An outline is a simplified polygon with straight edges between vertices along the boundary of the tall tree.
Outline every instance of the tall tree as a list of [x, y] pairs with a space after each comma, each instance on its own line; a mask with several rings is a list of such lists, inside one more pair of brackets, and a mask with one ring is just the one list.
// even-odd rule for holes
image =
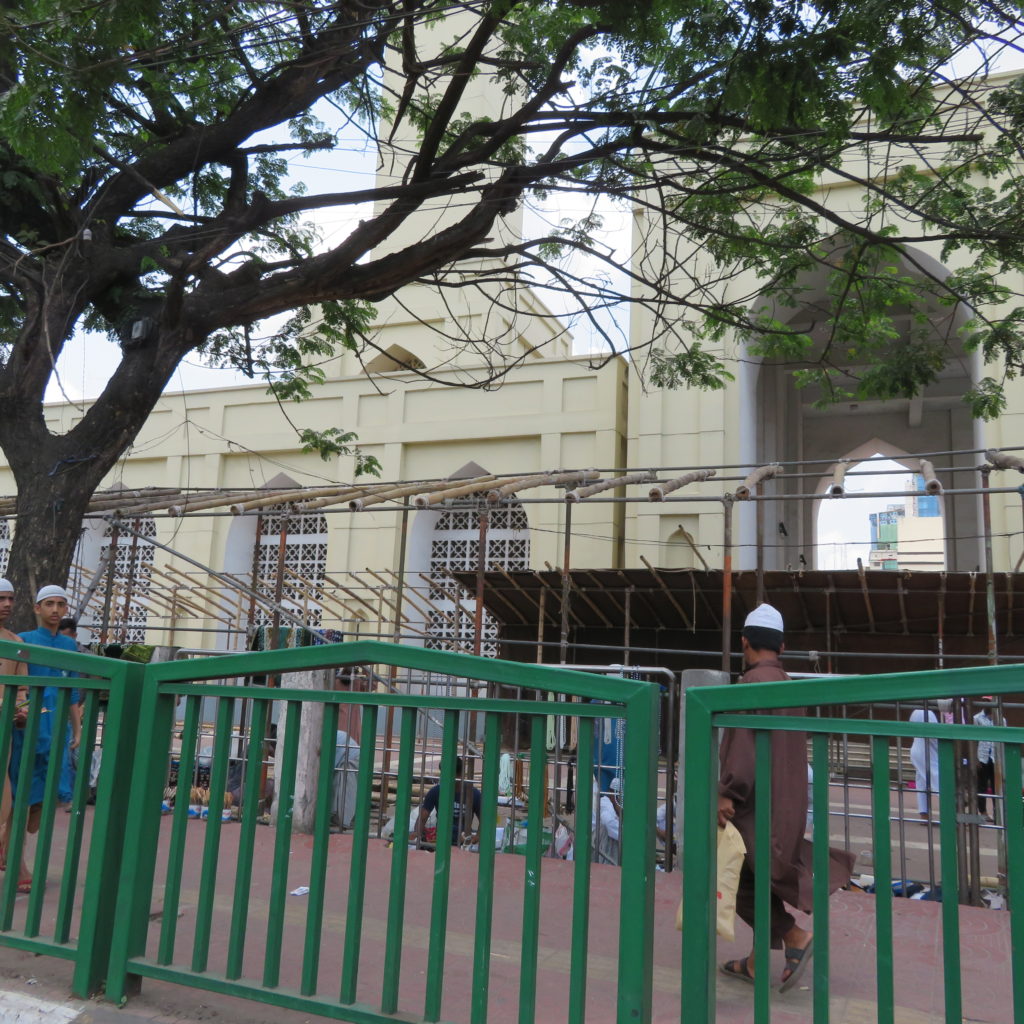
[[[275, 370], [280, 397], [301, 398], [318, 379], [317, 361], [342, 347], [362, 350], [376, 301], [413, 282], [488, 289], [495, 298], [534, 279], [563, 290], [583, 315], [624, 297], [655, 316], [648, 354], [656, 383], [720, 388], [728, 374], [716, 343], [736, 331], [761, 354], [791, 359], [829, 394], [914, 394], [932, 379], [951, 353], [932, 339], [893, 344], [892, 315], [928, 289], [943, 303], [968, 302], [975, 316], [965, 341], [998, 367], [969, 397], [979, 415], [999, 411], [1001, 377], [1020, 368], [1022, 313], [1005, 281], [1021, 261], [1020, 155], [1024, 92], [1016, 83], [992, 92], [980, 74], [952, 81], [949, 63], [972, 52], [1017, 46], [1021, 9], [987, 2], [632, 0], [291, 0], [277, 4], [214, 0], [0, 0], [0, 444], [16, 478], [19, 511], [9, 573], [21, 583], [65, 576], [88, 498], [137, 434], [182, 358], [192, 353], [254, 374]], [[657, 259], [635, 259], [620, 297], [592, 261], [615, 263], [590, 217], [520, 238], [500, 228], [531, 196], [611, 196], [649, 208], [662, 230]], [[41, 403], [56, 362], [74, 331], [103, 329], [121, 345], [120, 361], [82, 419], [61, 435], [47, 429]], [[309, 192], [286, 185], [292, 158], [339, 147], [341, 135], [313, 115], [325, 101], [373, 139], [393, 183], [361, 191]], [[802, 273], [825, 266], [835, 300], [827, 346], [783, 324], [775, 309], [795, 300]], [[929, 238], [977, 253], [968, 274], [907, 279], [904, 256]], [[369, 202], [373, 209], [338, 242], [320, 243], [304, 215]], [[861, 186], [867, 201], [856, 213], [824, 202], [816, 189], [824, 175]], [[753, 272], [769, 305], [732, 300], [707, 275], [710, 266], [719, 278]], [[310, 445], [342, 450], [347, 434], [307, 435]], [[261, 336], [259, 324], [284, 312], [288, 323]], [[591, 273], [574, 272], [573, 253], [589, 257]], [[851, 361], [870, 371], [842, 376]]]

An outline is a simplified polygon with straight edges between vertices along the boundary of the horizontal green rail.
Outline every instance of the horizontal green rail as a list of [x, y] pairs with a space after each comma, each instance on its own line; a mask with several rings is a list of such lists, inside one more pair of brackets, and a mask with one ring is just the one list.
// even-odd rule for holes
[[[896, 1022], [895, 988], [889, 748], [892, 740], [921, 737], [938, 742], [939, 778], [933, 781], [939, 800], [938, 829], [942, 892], [941, 912], [943, 968], [935, 986], [942, 991], [946, 1024], [958, 1024], [963, 1018], [958, 862], [958, 811], [955, 778], [958, 742], [994, 741], [1005, 751], [1005, 793], [1021, 793], [1024, 729], [1000, 725], [999, 730], [971, 724], [805, 716], [786, 711], [879, 703], [915, 706], [950, 697], [967, 698], [1021, 692], [1020, 671], [1016, 665], [824, 680], [820, 679], [695, 688], [686, 692], [684, 799], [687, 813], [683, 826], [683, 901], [682, 990], [686, 994], [680, 1018], [686, 1024], [715, 1024], [715, 992], [715, 904], [717, 780], [717, 729], [751, 729], [756, 744], [754, 792], [771, 794], [771, 737], [781, 732], [798, 732], [812, 737], [814, 807], [828, 808], [828, 736], [862, 736], [871, 739], [872, 849], [875, 880], [876, 996], [878, 1024]], [[1010, 911], [1012, 1024], [1024, 1024], [1024, 900], [1024, 816], [1020, 800], [1006, 800], [1007, 889]], [[764, 963], [769, 959], [770, 800], [759, 796], [755, 810], [754, 951], [757, 964], [753, 1020], [758, 1024], [770, 1022], [772, 1005]], [[814, 957], [812, 1017], [814, 1024], [828, 1024], [830, 952], [827, 851], [829, 843], [828, 813], [814, 814]]]

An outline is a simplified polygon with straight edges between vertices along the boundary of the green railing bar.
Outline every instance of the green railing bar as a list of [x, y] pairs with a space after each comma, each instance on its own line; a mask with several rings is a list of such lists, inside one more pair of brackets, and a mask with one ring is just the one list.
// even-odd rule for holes
[[631, 796], [625, 796], [624, 816], [627, 822], [621, 840], [618, 1012], [621, 1020], [649, 1022], [652, 1011], [654, 905], [654, 866], [659, 686], [648, 681], [629, 698], [625, 714], [624, 761], [624, 785], [632, 785]]
[[28, 716], [24, 729], [17, 790], [14, 794], [11, 831], [8, 842], [7, 861], [8, 865], [3, 886], [3, 912], [0, 931], [9, 931], [12, 927], [14, 903], [25, 841], [32, 778], [35, 762], [41, 716], [44, 684], [39, 677], [28, 677], [26, 684], [30, 687]]
[[[649, 682], [619, 677], [607, 678], [560, 667], [487, 658], [489, 664], [482, 666], [479, 657], [468, 654], [431, 650], [416, 646], [376, 641], [354, 641], [345, 643], [204, 658], [199, 661], [166, 662], [147, 666], [147, 678], [160, 687], [181, 680], [192, 683], [210, 679], [233, 678], [254, 674], [289, 672], [362, 664], [381, 664], [462, 678], [481, 679], [506, 685], [602, 700], [619, 704], [650, 686]], [[53, 661], [57, 666], [88, 672], [80, 663], [89, 656], [66, 654], [67, 665]], [[397, 701], [404, 704], [409, 698], [402, 694]], [[9, 657], [0, 646], [0, 657]], [[379, 695], [363, 694], [367, 699]], [[417, 701], [408, 706], [421, 706]]]
[[301, 995], [314, 995], [317, 988], [324, 902], [326, 891], [326, 876], [329, 848], [331, 810], [334, 784], [334, 765], [337, 743], [338, 704], [327, 704], [323, 709], [314, 827], [313, 846], [310, 869], [309, 894], [300, 986]]
[[[728, 728], [761, 728], [777, 731], [798, 731], [813, 734], [818, 733], [911, 738], [927, 737], [977, 741], [987, 739], [986, 727], [973, 725], [895, 721], [897, 720], [816, 718], [794, 716], [723, 713], [713, 712], [713, 725]], [[1005, 742], [1024, 742], [1024, 727], [1000, 726], [1001, 733], [1006, 732]]]
[[[1024, 806], [1020, 800], [1006, 800], [1004, 807], [1007, 851], [1007, 883], [1010, 896], [1010, 934], [1013, 1017], [1015, 1024], [1024, 1024], [1024, 940]], [[1024, 782], [1022, 778], [1022, 756], [1020, 744], [1008, 744], [1004, 747], [1005, 765], [1004, 793], [1021, 793]]]
[[[395, 1024], [395, 1018], [383, 1017], [371, 1007], [361, 1004], [342, 1005], [323, 996], [301, 996], [296, 990], [282, 989], [268, 990], [261, 988], [258, 982], [242, 980], [230, 980], [211, 972], [201, 975], [189, 975], [187, 982], [190, 987], [237, 997], [263, 1004], [345, 1022], [349, 1024]], [[140, 958], [132, 961], [130, 966], [139, 976], [179, 984], [183, 983], [183, 976], [172, 967], [165, 967]]]
[[771, 768], [772, 734], [764, 729], [754, 732], [755, 748], [755, 898], [754, 961], [755, 966], [754, 1017], [755, 1024], [768, 1024], [770, 1017], [770, 999], [771, 987], [770, 964], [771, 932], [770, 926], [771, 908], [772, 851], [771, 832], [772, 797], [772, 773]]
[[681, 956], [681, 989], [686, 995], [686, 1001], [681, 1000], [680, 1017], [682, 1024], [715, 1024], [715, 968], [717, 909], [708, 896], [717, 890], [715, 872], [717, 841], [716, 830], [718, 791], [718, 756], [710, 709], [702, 697], [706, 688], [686, 690], [684, 763], [680, 763], [685, 809], [682, 843], [683, 929]]
[[829, 1024], [830, 946], [829, 879], [830, 807], [828, 749], [828, 736], [816, 733], [812, 738], [813, 796], [813, 920], [814, 924], [813, 995], [813, 1024]]
[[531, 719], [526, 857], [524, 867], [523, 900], [523, 918], [519, 970], [520, 975], [518, 1024], [531, 1024], [535, 1020], [539, 941], [541, 874], [541, 857], [544, 815], [544, 795], [546, 780], [546, 719], [536, 714]]
[[356, 807], [351, 852], [340, 999], [342, 1004], [355, 1004], [356, 998], [362, 938], [362, 922], [366, 882], [376, 738], [377, 730], [378, 707], [364, 704], [361, 722], [360, 764], [358, 773]]
[[192, 963], [194, 973], [207, 970], [220, 849], [221, 819], [235, 702], [231, 697], [219, 700], [216, 719], [206, 824], [199, 893], [197, 901]]
[[576, 826], [574, 840], [573, 896], [568, 1015], [569, 1024], [584, 1024], [586, 1007], [592, 836], [593, 820], [593, 771], [594, 723], [588, 720], [580, 723], [578, 730], [577, 755]]
[[169, 964], [173, 961], [188, 817], [195, 760], [199, 722], [200, 696], [188, 695], [186, 700], [179, 759], [176, 793], [164, 891], [164, 901], [158, 952], [158, 963]]
[[484, 753], [482, 775], [481, 813], [479, 823], [479, 853], [473, 972], [470, 1019], [472, 1024], [487, 1024], [494, 897], [495, 841], [497, 822], [498, 776], [501, 748], [500, 739], [501, 715], [487, 711], [484, 718]]
[[268, 905], [268, 914], [263, 973], [263, 986], [273, 990], [279, 983], [284, 921], [287, 897], [288, 874], [294, 805], [295, 785], [302, 707], [301, 701], [287, 701], [280, 778], [276, 780], [274, 802], [277, 811], [271, 884]]
[[70, 705], [70, 687], [66, 684], [57, 688], [57, 699], [51, 726], [51, 743], [44, 788], [44, 792], [33, 867], [33, 876], [35, 880], [29, 896], [24, 932], [25, 936], [31, 938], [38, 936], [46, 884], [47, 869], [49, 865], [58, 800], [58, 791], [65, 751], [65, 736], [68, 726], [68, 713]]
[[437, 821], [434, 877], [429, 934], [425, 1003], [423, 1019], [430, 1024], [439, 1021], [443, 984], [449, 884], [452, 852], [451, 840], [454, 809], [455, 765], [459, 715], [455, 710], [446, 710], [443, 719], [439, 799], [436, 813]]
[[945, 1017], [948, 1024], [961, 1024], [963, 1019], [962, 1006], [959, 923], [959, 888], [956, 825], [956, 761], [954, 740], [940, 738], [938, 751], [939, 767], [940, 858], [942, 897], [943, 972], [945, 995]]
[[873, 822], [873, 857], [875, 872], [876, 958], [876, 991], [878, 1024], [893, 1024], [894, 1013], [893, 908], [889, 776], [890, 766], [888, 737], [873, 736], [871, 742], [872, 810]]
[[99, 699], [96, 691], [85, 691], [78, 768], [75, 780], [62, 877], [57, 909], [54, 937], [59, 944], [68, 942], [74, 906], [84, 832], [85, 807], [87, 803], [92, 756], [95, 746], [98, 723]]
[[415, 752], [417, 713], [414, 709], [407, 708], [402, 711], [399, 729], [399, 754], [390, 881], [381, 1006], [381, 1013], [394, 1014], [397, 1009], [401, 968], [409, 842], [408, 824], [411, 807], [412, 774]]
[[[455, 697], [374, 692], [359, 694], [361, 706], [411, 708], [435, 711], [455, 710], [460, 712], [474, 710], [475, 697]], [[200, 692], [205, 698], [238, 697], [239, 686], [232, 684], [188, 683], [173, 683], [160, 685], [160, 693], [179, 696]], [[514, 714], [550, 713], [550, 702], [544, 701], [489, 698], [487, 707], [499, 712]], [[335, 693], [331, 691], [314, 691], [292, 688], [273, 688], [274, 700], [301, 700], [305, 703], [334, 704]], [[620, 693], [617, 701], [603, 704], [573, 704], [574, 709], [578, 707], [580, 718], [624, 718], [624, 706]]]
[[225, 975], [231, 980], [241, 977], [246, 939], [253, 866], [255, 838], [261, 807], [262, 794], [261, 790], [268, 709], [264, 702], [253, 701], [248, 749], [245, 752], [245, 775], [239, 811], [240, 829]]
[[[895, 701], [911, 703], [944, 698], [982, 696], [997, 692], [1016, 693], [1020, 691], [1020, 665], [1007, 665], [946, 669], [941, 672], [911, 672], [843, 678], [843, 685], [849, 694], [855, 691], [856, 696], [839, 703], [891, 703]], [[820, 678], [782, 682], [748, 683], [738, 687], [729, 685], [701, 687], [701, 698], [711, 712], [728, 712], [752, 709], [770, 710], [797, 707], [818, 707], [836, 704], [834, 689], [822, 686]]]

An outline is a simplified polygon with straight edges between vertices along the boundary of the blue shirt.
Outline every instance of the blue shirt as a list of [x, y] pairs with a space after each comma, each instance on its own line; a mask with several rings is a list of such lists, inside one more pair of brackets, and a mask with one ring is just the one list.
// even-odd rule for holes
[[[77, 645], [71, 638], [59, 633], [54, 634], [44, 627], [18, 634], [21, 639], [32, 645], [64, 650], [77, 653]], [[52, 737], [52, 716], [56, 708], [57, 688], [49, 686], [44, 689], [42, 706], [45, 712], [40, 718], [37, 751], [49, 750]], [[28, 664], [28, 675], [37, 677], [66, 678], [73, 674], [56, 668], [35, 664]], [[72, 706], [79, 701], [78, 689], [72, 689], [70, 697]]]

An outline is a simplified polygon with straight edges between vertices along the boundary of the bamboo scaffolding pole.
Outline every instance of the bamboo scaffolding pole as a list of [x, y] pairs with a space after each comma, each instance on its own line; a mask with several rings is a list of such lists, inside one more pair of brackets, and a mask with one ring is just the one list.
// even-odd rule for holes
[[[297, 488], [285, 491], [278, 491], [268, 492], [263, 495], [231, 503], [230, 510], [233, 515], [240, 515], [246, 512], [271, 506], [292, 503], [311, 498], [357, 493], [361, 490], [350, 485], [335, 485], [330, 487], [312, 488]], [[298, 512], [298, 508], [293, 511]]]
[[[324, 578], [326, 582], [347, 594], [354, 600], [365, 607], [370, 612], [372, 616], [376, 617], [376, 609], [366, 600], [354, 592], [348, 587], [334, 579], [333, 577], [325, 573]], [[366, 584], [359, 584], [364, 586]]]
[[496, 503], [507, 497], [520, 491], [546, 485], [579, 484], [600, 479], [601, 473], [595, 469], [575, 471], [556, 471], [517, 478], [489, 491], [487, 495], [487, 500], [492, 503]]
[[775, 463], [760, 467], [751, 472], [740, 486], [735, 489], [734, 499], [745, 501], [750, 499], [752, 490], [765, 480], [771, 479], [778, 475], [780, 468], [779, 464]]
[[[194, 584], [185, 576], [185, 584], [188, 589], [189, 598], [182, 598], [179, 591], [179, 602], [190, 606], [203, 617], [211, 618], [226, 624], [230, 623], [232, 616], [226, 609], [215, 603], [208, 593], [208, 588], [200, 584]], [[161, 575], [173, 583], [181, 579], [185, 575], [173, 567], [169, 566]]]
[[412, 483], [378, 491], [373, 493], [369, 498], [357, 498], [349, 501], [349, 509], [354, 512], [361, 511], [369, 507], [380, 503], [410, 496], [422, 491], [426, 484], [422, 481]]
[[414, 496], [412, 504], [419, 509], [427, 508], [442, 501], [466, 496], [483, 490], [497, 478], [493, 474], [480, 477], [463, 484], [442, 489], [419, 494]]
[[692, 620], [677, 600], [665, 582], [658, 570], [652, 566], [645, 556], [640, 555], [640, 559], [650, 572], [673, 607], [680, 616], [688, 629], [692, 632], [694, 628]]
[[931, 461], [923, 459], [919, 462], [922, 475], [925, 481], [925, 493], [932, 495], [941, 495], [943, 492], [943, 488], [935, 473], [934, 467]]
[[643, 471], [599, 481], [591, 485], [567, 491], [563, 499], [569, 503], [577, 503], [587, 498], [606, 490], [629, 485], [647, 483], [656, 480], [656, 474], [650, 471]]
[[241, 496], [237, 493], [226, 493], [196, 500], [188, 499], [180, 505], [174, 505], [167, 508], [168, 516], [179, 517], [191, 512], [227, 506], [238, 501], [240, 497], [256, 497], [261, 492], [254, 490], [249, 492], [243, 492]]
[[659, 502], [664, 501], [665, 496], [692, 483], [705, 481], [716, 475], [716, 469], [704, 469], [694, 471], [662, 483], [657, 484], [650, 489], [648, 497], [651, 502]]
[[327, 496], [308, 502], [304, 501], [296, 505], [296, 509], [302, 511], [312, 511], [335, 504], [354, 499], [360, 499], [365, 496], [371, 496], [393, 485], [379, 485], [363, 486], [355, 488], [343, 496], [339, 495]]
[[827, 494], [831, 497], [841, 497], [845, 495], [845, 476], [850, 465], [849, 459], [843, 459], [838, 461], [833, 472], [833, 478], [831, 483], [828, 488]]
[[[423, 594], [418, 588], [406, 588], [405, 597], [414, 608], [416, 612], [427, 617], [431, 612], [443, 615], [454, 625], [454, 621], [449, 613], [430, 599], [429, 594]], [[385, 570], [393, 575], [397, 575], [394, 570]], [[423, 602], [422, 606], [417, 602]]]

